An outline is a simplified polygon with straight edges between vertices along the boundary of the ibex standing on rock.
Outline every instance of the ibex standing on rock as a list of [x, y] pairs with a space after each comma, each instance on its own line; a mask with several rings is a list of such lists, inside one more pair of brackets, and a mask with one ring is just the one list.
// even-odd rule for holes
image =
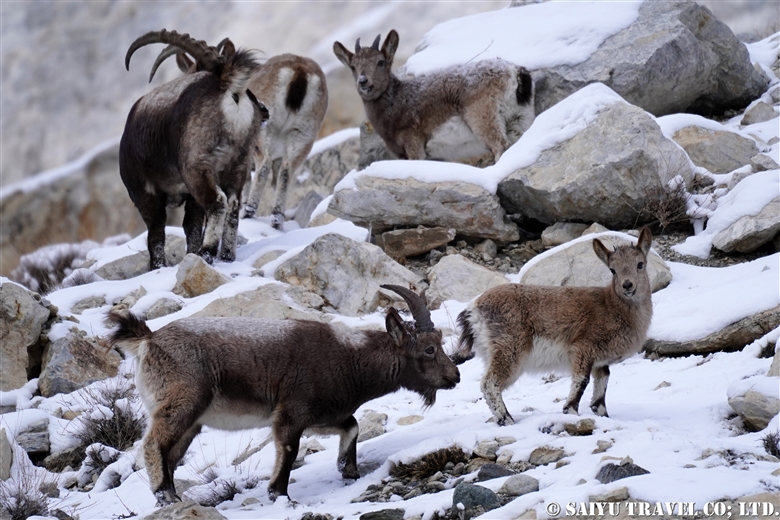
[[353, 414], [363, 403], [406, 387], [422, 395], [427, 406], [434, 405], [437, 390], [452, 388], [460, 381], [459, 371], [442, 349], [442, 331], [435, 329], [423, 299], [403, 286], [383, 285], [406, 299], [415, 322], [404, 322], [392, 306], [386, 315], [386, 331], [354, 331], [343, 325], [299, 320], [276, 321], [246, 318], [186, 318], [171, 323], [153, 333], [143, 321], [128, 313], [110, 312], [106, 321], [119, 327], [111, 335], [110, 342], [127, 350], [137, 359], [136, 380], [151, 421], [143, 446], [151, 490], [161, 504], [179, 501], [174, 488], [173, 472], [202, 425], [229, 430], [272, 426], [276, 447], [276, 466], [268, 488], [271, 500], [288, 493], [289, 478], [303, 432], [341, 435], [337, 464], [344, 478], [358, 478], [356, 447], [359, 426]]
[[128, 70], [131, 56], [140, 47], [154, 43], [169, 43], [153, 66], [152, 76], [162, 59], [179, 51], [187, 52], [195, 58], [195, 71], [156, 88], [136, 102], [129, 113], [120, 145], [119, 163], [122, 180], [148, 228], [148, 246], [151, 270], [166, 265], [164, 246], [166, 206], [185, 204], [184, 228], [188, 253], [197, 253], [210, 264], [219, 252], [219, 259], [233, 262], [235, 255], [241, 192], [249, 173], [252, 153], [262, 121], [268, 118], [268, 112], [247, 89], [249, 80], [257, 65], [249, 52], [235, 49], [230, 42], [221, 51], [181, 33], [163, 30], [140, 36], [129, 48], [125, 59]]
[[397, 31], [391, 30], [380, 50], [378, 36], [370, 47], [361, 47], [358, 38], [354, 54], [338, 42], [334, 42], [334, 52], [338, 59], [351, 70], [368, 118], [391, 152], [403, 159], [420, 159], [459, 160], [491, 153], [495, 162], [528, 128], [534, 120], [534, 89], [531, 76], [526, 69], [503, 60], [485, 60], [449, 68], [442, 71], [406, 80], [399, 79], [391, 71], [393, 60], [399, 41]]
[[647, 228], [643, 228], [636, 246], [619, 246], [613, 253], [597, 239], [593, 240], [594, 251], [613, 273], [612, 283], [605, 287], [569, 287], [505, 284], [490, 289], [474, 300], [457, 318], [461, 331], [457, 349], [451, 356], [457, 365], [479, 354], [488, 366], [480, 385], [486, 401], [500, 425], [514, 423], [502, 398], [502, 392], [511, 385], [525, 372], [560, 369], [569, 369], [572, 374], [571, 390], [563, 409], [564, 413], [577, 414], [580, 401], [592, 372], [595, 386], [590, 406], [594, 413], [607, 417], [605, 397], [609, 375], [609, 366], [639, 352], [643, 346], [652, 316], [651, 288], [647, 271], [647, 257], [653, 237]]

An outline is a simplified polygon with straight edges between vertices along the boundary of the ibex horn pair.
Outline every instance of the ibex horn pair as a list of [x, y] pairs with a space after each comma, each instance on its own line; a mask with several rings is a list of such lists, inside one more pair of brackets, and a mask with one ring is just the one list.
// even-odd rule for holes
[[[150, 76], [149, 81], [151, 81], [158, 67], [164, 60], [173, 55], [181, 53], [189, 53], [196, 62], [207, 53], [212, 52], [218, 60], [220, 57], [218, 48], [212, 47], [202, 40], [196, 40], [187, 34], [180, 34], [175, 31], [170, 31], [163, 29], [159, 31], [152, 31], [138, 38], [132, 43], [127, 52], [125, 59], [126, 68], [129, 70], [129, 64], [132, 56], [137, 49], [146, 45], [157, 43], [165, 43], [170, 44], [160, 54], [154, 64]], [[221, 45], [224, 45], [225, 41], [224, 39]]]
[[412, 314], [418, 331], [425, 332], [429, 332], [434, 330], [434, 325], [431, 319], [430, 313], [424, 300], [418, 295], [412, 291], [404, 287], [395, 285], [381, 285], [380, 287], [397, 293], [406, 301]]
[[[379, 50], [379, 45], [381, 34], [379, 34], [375, 39], [370, 48], [374, 50]], [[356, 39], [355, 52], [359, 52], [361, 48], [360, 45], [360, 38]]]

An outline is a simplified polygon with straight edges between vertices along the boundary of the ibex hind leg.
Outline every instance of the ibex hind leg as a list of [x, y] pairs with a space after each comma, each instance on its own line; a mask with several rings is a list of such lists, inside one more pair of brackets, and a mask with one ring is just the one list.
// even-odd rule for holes
[[223, 230], [219, 256], [220, 261], [233, 262], [236, 257], [237, 240], [239, 220], [240, 200], [236, 194], [232, 194], [228, 199], [228, 208]]
[[492, 353], [488, 368], [483, 377], [481, 384], [481, 389], [489, 408], [500, 426], [514, 424], [514, 420], [508, 411], [501, 393], [516, 380], [520, 361], [517, 357], [513, 345], [494, 341], [492, 348]]
[[268, 489], [269, 498], [273, 501], [277, 499], [279, 495], [285, 495], [289, 497], [288, 492], [289, 479], [293, 464], [297, 456], [300, 444], [300, 438], [303, 432], [303, 429], [296, 427], [294, 419], [284, 412], [280, 412], [275, 419], [273, 427], [276, 451], [276, 465]]
[[463, 118], [472, 131], [492, 153], [494, 157], [494, 162], [497, 162], [510, 144], [499, 120], [498, 107], [498, 101], [486, 95], [483, 99], [478, 101], [469, 106], [464, 113]]
[[220, 189], [215, 187], [216, 195], [215, 199], [207, 210], [207, 214], [203, 244], [201, 248], [200, 255], [207, 263], [212, 264], [214, 259], [217, 255], [219, 244], [224, 228], [228, 210], [228, 199], [224, 192]]
[[599, 416], [608, 417], [606, 406], [605, 397], [607, 387], [610, 374], [609, 366], [601, 366], [593, 368], [592, 373], [594, 381], [594, 386], [592, 399], [590, 405], [591, 410]]
[[147, 240], [147, 245], [150, 258], [149, 267], [150, 271], [163, 267], [167, 265], [165, 253], [165, 240], [166, 202], [164, 198], [151, 194], [145, 194], [139, 200], [135, 201], [141, 215], [148, 229]]
[[255, 176], [251, 184], [246, 204], [244, 208], [242, 218], [250, 218], [255, 215], [270, 174], [270, 166], [268, 161], [256, 155], [255, 161], [256, 167], [256, 171]]
[[359, 430], [357, 420], [351, 415], [349, 418], [339, 425], [340, 444], [337, 465], [344, 479], [356, 479], [360, 477], [357, 467], [356, 447]]
[[203, 240], [203, 231], [205, 216], [205, 211], [192, 197], [188, 197], [185, 203], [185, 213], [183, 223], [183, 227], [185, 234], [187, 247], [186, 248], [187, 253], [198, 254], [202, 246]]

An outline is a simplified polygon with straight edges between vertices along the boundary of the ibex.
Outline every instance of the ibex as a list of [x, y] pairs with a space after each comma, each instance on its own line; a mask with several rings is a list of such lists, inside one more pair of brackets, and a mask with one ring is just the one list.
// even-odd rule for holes
[[442, 332], [434, 327], [423, 299], [403, 286], [382, 285], [402, 296], [407, 301], [415, 322], [404, 322], [392, 306], [386, 316], [386, 331], [351, 331], [347, 326], [300, 320], [275, 321], [246, 318], [186, 318], [173, 322], [153, 333], [143, 321], [128, 313], [110, 312], [106, 321], [119, 327], [110, 336], [111, 344], [121, 346], [137, 358], [136, 381], [152, 422], [142, 445], [151, 489], [161, 504], [177, 501], [172, 473], [203, 425], [231, 430], [272, 426], [276, 448], [276, 465], [267, 491], [271, 500], [288, 493], [288, 480], [303, 432], [341, 435], [337, 465], [345, 479], [358, 478], [356, 447], [359, 426], [353, 414], [365, 402], [403, 388], [422, 394], [426, 407], [434, 404], [437, 390], [452, 388], [460, 381], [459, 371], [442, 349]]
[[[296, 172], [308, 155], [322, 125], [328, 105], [328, 93], [325, 75], [317, 63], [308, 58], [291, 54], [282, 54], [271, 58], [261, 65], [252, 76], [248, 85], [249, 90], [270, 109], [269, 119], [260, 131], [257, 145], [254, 150], [255, 177], [251, 184], [243, 214], [244, 219], [255, 215], [267, 180], [270, 173], [275, 187], [275, 194], [271, 215], [272, 227], [282, 229], [284, 221], [289, 180]], [[184, 53], [177, 55], [177, 63], [182, 71], [190, 72], [194, 64]]]
[[337, 41], [332, 48], [338, 59], [351, 70], [368, 118], [391, 152], [400, 158], [419, 159], [459, 160], [492, 153], [494, 163], [524, 133], [534, 120], [534, 89], [531, 76], [525, 68], [500, 60], [485, 60], [449, 68], [439, 72], [402, 81], [392, 73], [391, 68], [400, 37], [395, 30], [391, 30], [380, 49], [378, 35], [370, 47], [361, 47], [358, 38], [354, 54]]
[[609, 375], [609, 366], [638, 352], [643, 346], [652, 316], [651, 289], [646, 267], [652, 237], [648, 228], [642, 228], [636, 246], [618, 246], [613, 253], [598, 239], [593, 240], [594, 251], [610, 270], [613, 276], [611, 284], [605, 287], [567, 287], [506, 284], [489, 289], [473, 301], [457, 318], [461, 330], [458, 346], [451, 359], [458, 365], [478, 354], [484, 359], [487, 367], [480, 388], [499, 425], [515, 423], [502, 398], [502, 392], [516, 381], [522, 373], [556, 369], [569, 369], [572, 374], [571, 390], [563, 408], [564, 413], [577, 414], [580, 401], [592, 372], [594, 379], [594, 389], [590, 407], [598, 416], [607, 416], [605, 397]]
[[[148, 229], [147, 241], [150, 258], [150, 271], [166, 265], [164, 249], [166, 206], [185, 204], [184, 229], [187, 241], [187, 252], [199, 254], [210, 264], [218, 253], [221, 260], [234, 261], [241, 191], [250, 171], [251, 155], [262, 120], [268, 119], [268, 112], [248, 89], [248, 82], [257, 65], [248, 51], [235, 49], [229, 41], [221, 51], [187, 35], [163, 29], [141, 36], [131, 44], [124, 60], [128, 69], [131, 56], [140, 47], [154, 43], [168, 43], [169, 49], [180, 49], [195, 57], [195, 72], [158, 87], [138, 100], [130, 110], [120, 144], [119, 159], [120, 174], [131, 198], [138, 209]], [[152, 70], [152, 75], [161, 61], [159, 57]]]

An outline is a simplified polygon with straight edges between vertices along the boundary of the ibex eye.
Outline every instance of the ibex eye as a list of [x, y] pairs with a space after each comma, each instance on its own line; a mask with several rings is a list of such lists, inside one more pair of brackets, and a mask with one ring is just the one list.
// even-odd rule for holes
[[644, 265], [644, 263], [643, 262], [639, 262], [637, 265], [637, 269], [643, 269]]
[[614, 269], [610, 268], [610, 272], [614, 275], [616, 275], [616, 271]]
[[350, 66], [351, 71], [354, 72], [355, 72], [355, 68], [354, 66]]
[[425, 353], [429, 355], [433, 355], [435, 352], [435, 348], [433, 347], [428, 347], [425, 351]]
[[385, 63], [385, 61], [384, 60], [380, 60], [377, 65], [380, 67], [384, 67]]

